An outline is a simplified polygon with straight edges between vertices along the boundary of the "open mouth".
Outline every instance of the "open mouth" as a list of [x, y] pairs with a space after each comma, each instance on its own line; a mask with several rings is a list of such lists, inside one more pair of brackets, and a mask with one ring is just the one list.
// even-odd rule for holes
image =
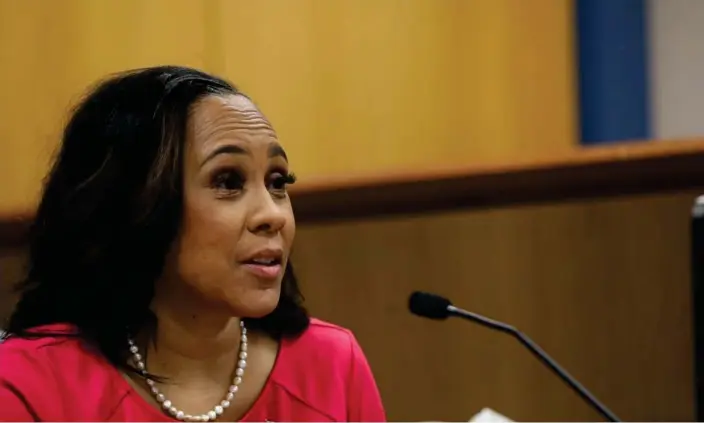
[[276, 266], [281, 264], [281, 259], [279, 258], [254, 258], [247, 261], [245, 261], [245, 264], [257, 265], [262, 266]]

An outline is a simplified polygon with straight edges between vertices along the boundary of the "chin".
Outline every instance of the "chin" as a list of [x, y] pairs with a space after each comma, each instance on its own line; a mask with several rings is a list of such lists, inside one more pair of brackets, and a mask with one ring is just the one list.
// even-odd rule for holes
[[258, 292], [254, 292], [243, 297], [246, 298], [238, 298], [237, 301], [230, 304], [231, 308], [235, 314], [235, 315], [246, 318], [261, 318], [273, 312], [278, 304], [280, 296], [280, 289], [267, 289]]

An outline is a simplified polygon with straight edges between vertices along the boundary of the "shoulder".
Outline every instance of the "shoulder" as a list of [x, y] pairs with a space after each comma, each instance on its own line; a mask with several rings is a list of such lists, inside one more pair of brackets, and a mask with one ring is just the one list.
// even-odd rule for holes
[[[43, 420], [62, 420], [70, 416], [59, 414], [73, 404], [78, 406], [77, 401], [87, 405], [101, 400], [101, 385], [110, 384], [118, 392], [120, 384], [114, 385], [115, 375], [120, 376], [101, 355], [76, 336], [70, 336], [76, 333], [73, 327], [66, 325], [49, 325], [35, 328], [44, 335], [36, 338], [10, 337], [0, 344], [0, 390], [11, 392], [27, 406], [33, 414]], [[46, 392], [55, 392], [52, 396], [47, 396]]]
[[317, 366], [322, 366], [331, 370], [335, 369], [339, 371], [349, 369], [355, 359], [361, 352], [358, 342], [352, 331], [346, 328], [321, 320], [313, 318], [308, 328], [299, 337], [285, 345], [286, 354], [289, 359], [293, 357], [297, 362], [315, 362]]
[[309, 326], [303, 334], [297, 339], [293, 343], [300, 347], [307, 348], [313, 348], [322, 352], [327, 353], [335, 352], [340, 353], [349, 352], [353, 344], [357, 342], [351, 330], [316, 318], [312, 318]]
[[318, 411], [318, 416], [325, 416], [335, 421], [385, 421], [384, 415], [377, 388], [365, 356], [354, 335], [349, 329], [316, 319], [312, 319], [308, 329], [295, 340], [285, 341], [282, 345], [271, 380], [290, 396], [307, 407]]
[[34, 338], [23, 338], [12, 336], [0, 344], [0, 379], [5, 380], [16, 374], [29, 375], [44, 370], [51, 369], [51, 364], [76, 361], [86, 353], [77, 337], [70, 336], [75, 332], [70, 325], [48, 325], [36, 328], [33, 332], [40, 332], [47, 335]]
[[344, 389], [348, 384], [354, 364], [359, 358], [361, 350], [352, 332], [348, 329], [317, 319], [311, 319], [309, 327], [297, 339], [284, 341], [280, 350], [274, 373], [275, 382], [283, 386], [293, 394], [306, 395], [305, 391], [316, 390], [323, 386], [333, 390]]

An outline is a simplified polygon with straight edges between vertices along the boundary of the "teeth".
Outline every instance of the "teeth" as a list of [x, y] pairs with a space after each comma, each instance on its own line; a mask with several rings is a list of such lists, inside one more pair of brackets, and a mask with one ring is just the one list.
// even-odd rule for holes
[[256, 263], [265, 264], [272, 264], [274, 261], [274, 259], [270, 258], [261, 258], [259, 259], [254, 259], [252, 260]]

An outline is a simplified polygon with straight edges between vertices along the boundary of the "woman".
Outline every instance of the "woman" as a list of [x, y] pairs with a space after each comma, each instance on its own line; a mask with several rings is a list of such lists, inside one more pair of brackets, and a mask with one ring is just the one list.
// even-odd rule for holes
[[383, 421], [385, 417], [378, 391], [363, 353], [349, 330], [307, 317], [289, 258], [296, 227], [286, 186], [295, 182], [286, 154], [270, 124], [253, 103], [228, 82], [193, 69], [178, 67], [158, 67], [128, 72], [101, 83], [76, 109], [65, 129], [60, 151], [46, 182], [31, 236], [27, 276], [19, 287], [21, 298], [6, 328], [6, 340], [0, 347], [0, 421], [236, 421]]

